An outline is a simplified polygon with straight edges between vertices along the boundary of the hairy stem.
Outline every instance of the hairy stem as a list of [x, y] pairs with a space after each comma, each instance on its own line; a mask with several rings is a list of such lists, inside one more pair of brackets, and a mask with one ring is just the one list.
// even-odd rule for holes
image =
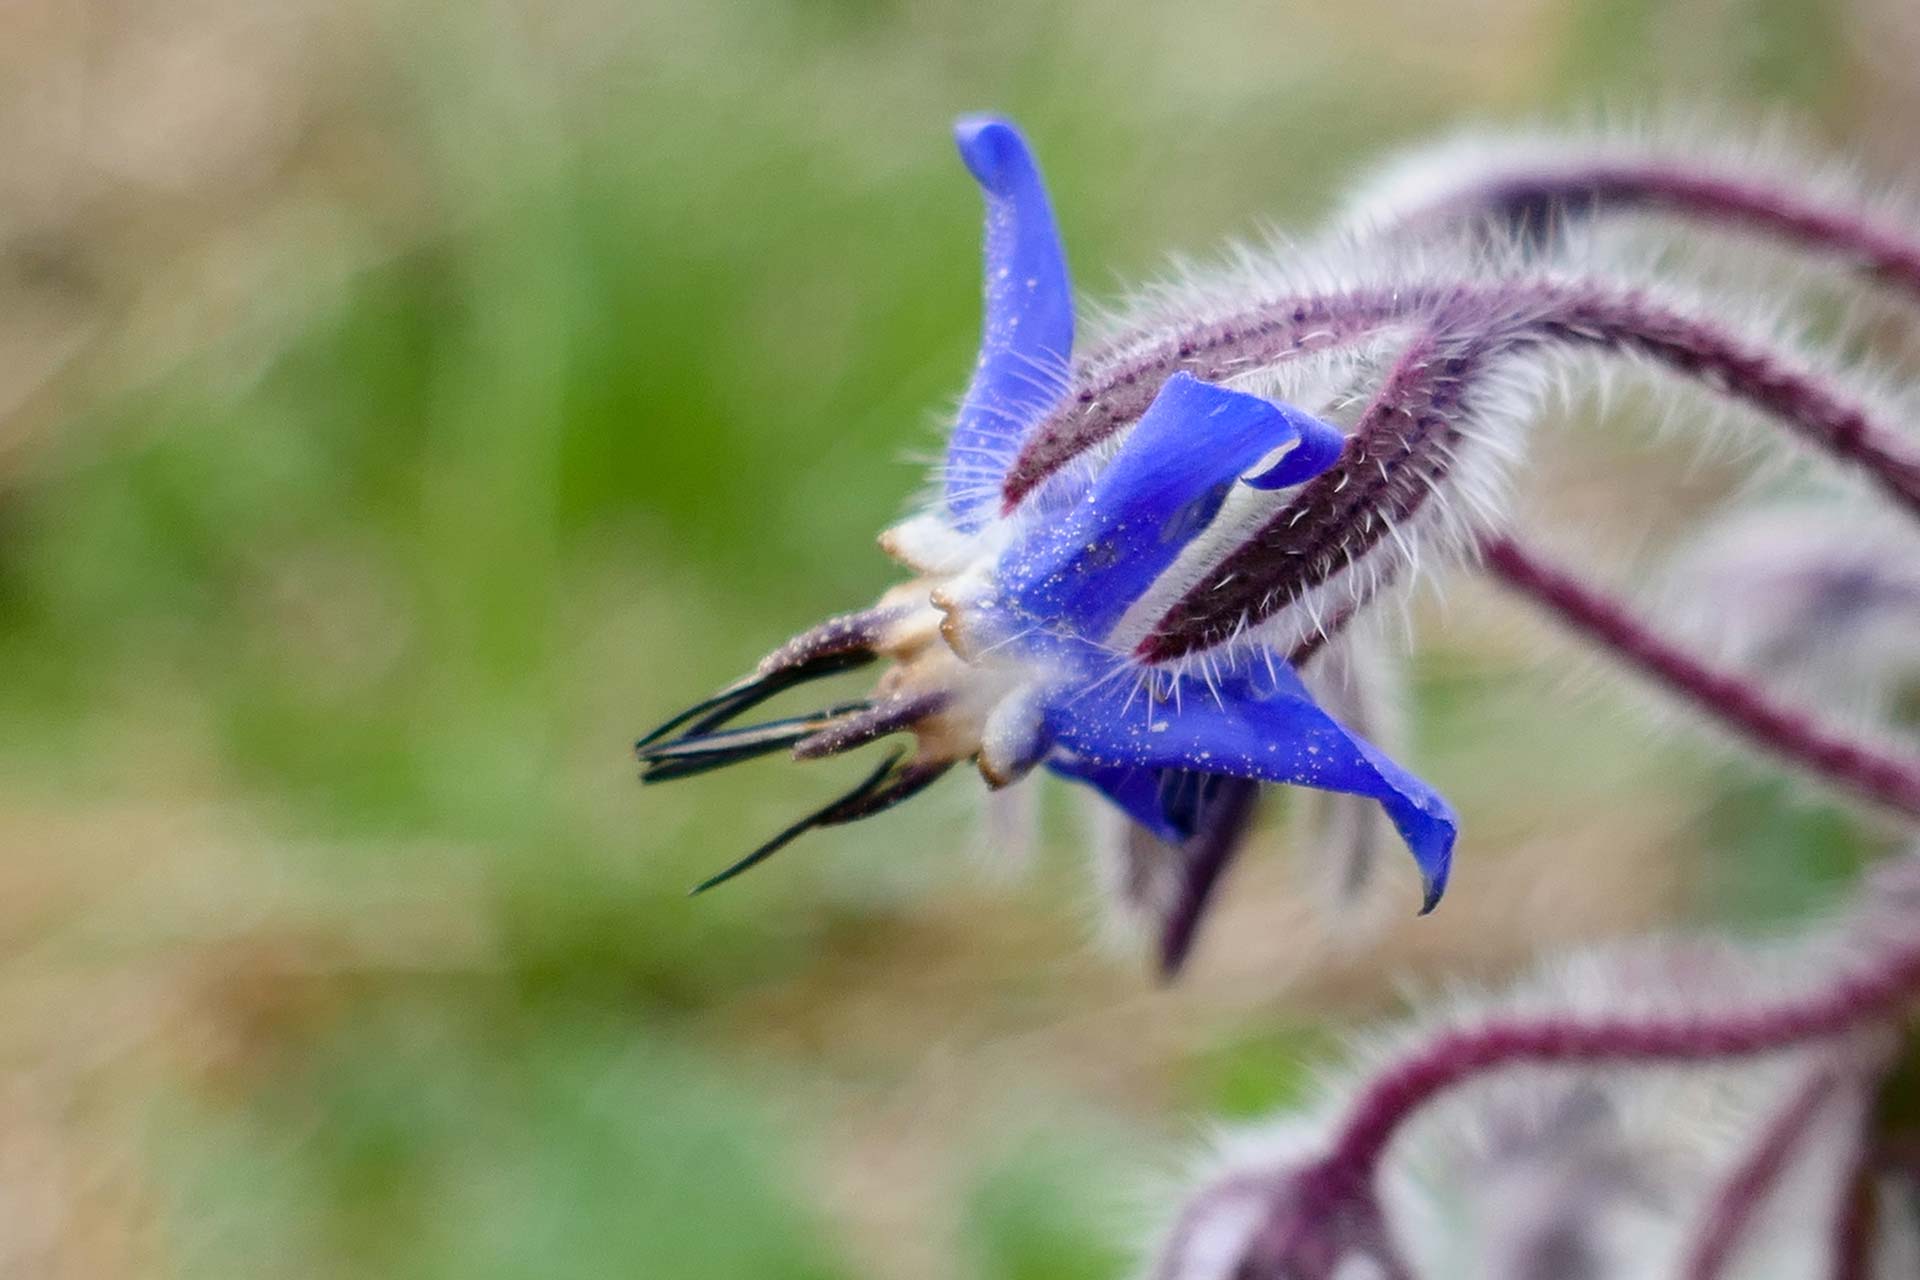
[[1413, 1116], [1452, 1088], [1491, 1072], [1524, 1065], [1690, 1064], [1755, 1056], [1840, 1036], [1893, 1017], [1920, 994], [1920, 934], [1908, 927], [1869, 961], [1839, 972], [1809, 991], [1772, 1002], [1684, 1017], [1543, 1015], [1491, 1019], [1481, 1025], [1445, 1031], [1373, 1077], [1351, 1107], [1324, 1163], [1369, 1185], [1390, 1143]]
[[[1920, 302], [1920, 241], [1910, 229], [1846, 205], [1812, 198], [1763, 176], [1705, 172], [1671, 159], [1597, 159], [1589, 162], [1485, 173], [1403, 217], [1402, 226], [1414, 231], [1491, 215], [1528, 241], [1545, 240], [1564, 220], [1649, 209], [1716, 228], [1739, 229], [1842, 262]], [[1168, 337], [1122, 339], [1092, 359], [1078, 372], [1071, 397], [1039, 423], [1003, 484], [1009, 508], [1060, 465], [1141, 415], [1160, 382], [1181, 368], [1204, 380], [1228, 376], [1246, 367], [1332, 347], [1370, 335], [1384, 325], [1433, 310], [1449, 291], [1430, 283], [1402, 289], [1381, 288], [1282, 300]]]
[[1762, 412], [1803, 442], [1861, 471], [1899, 505], [1920, 517], [1920, 448], [1836, 382], [1784, 354], [1747, 340], [1710, 320], [1677, 312], [1640, 293], [1591, 284], [1534, 283], [1459, 287], [1394, 367], [1355, 429], [1340, 461], [1312, 481], [1165, 612], [1138, 647], [1144, 661], [1166, 661], [1216, 645], [1280, 612], [1372, 551], [1419, 512], [1448, 475], [1476, 409], [1485, 372], [1499, 362], [1579, 349], [1648, 360]]
[[1486, 569], [1504, 585], [1542, 606], [1580, 635], [1646, 675], [1746, 741], [1841, 788], [1914, 818], [1920, 818], [1920, 758], [1896, 755], [1855, 740], [1807, 710], [1788, 705], [1736, 673], [1716, 667], [1657, 634], [1616, 601], [1508, 537], [1495, 537], [1483, 543]]
[[1705, 172], [1665, 159], [1599, 161], [1485, 173], [1406, 216], [1402, 225], [1417, 233], [1433, 226], [1492, 216], [1529, 244], [1545, 241], [1566, 221], [1643, 210], [1680, 217], [1714, 230], [1731, 229], [1758, 234], [1846, 263], [1875, 280], [1920, 300], [1920, 240], [1906, 229], [1853, 208], [1809, 198], [1798, 191], [1760, 177]]
[[1189, 1263], [1189, 1255], [1208, 1220], [1236, 1207], [1257, 1204], [1271, 1197], [1276, 1189], [1276, 1179], [1269, 1173], [1254, 1173], [1231, 1176], [1213, 1185], [1184, 1208], [1168, 1234], [1152, 1274], [1154, 1280], [1179, 1280]]

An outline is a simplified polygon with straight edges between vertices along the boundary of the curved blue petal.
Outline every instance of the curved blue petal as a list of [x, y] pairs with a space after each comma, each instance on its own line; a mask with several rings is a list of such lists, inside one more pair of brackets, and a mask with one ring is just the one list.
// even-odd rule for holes
[[1313, 704], [1293, 673], [1277, 666], [1275, 679], [1264, 690], [1244, 671], [1217, 682], [1218, 695], [1197, 687], [1178, 703], [1135, 696], [1118, 680], [1063, 690], [1046, 712], [1061, 747], [1075, 754], [1082, 769], [1131, 770], [1191, 769], [1368, 796], [1379, 801], [1415, 858], [1426, 886], [1423, 911], [1431, 910], [1445, 890], [1457, 827], [1455, 814], [1439, 795]]
[[1098, 474], [1083, 499], [1058, 519], [1034, 524], [1001, 558], [997, 577], [1009, 607], [1054, 626], [1064, 624], [1088, 640], [1103, 637], [1134, 602], [1213, 519], [1241, 473], [1265, 455], [1299, 438], [1298, 425], [1283, 409], [1262, 398], [1201, 382], [1182, 372], [1170, 377], [1109, 464]]
[[978, 362], [949, 441], [944, 474], [945, 497], [956, 522], [965, 530], [979, 526], [982, 510], [997, 499], [999, 482], [1031, 422], [1062, 396], [1067, 386], [1074, 322], [1071, 291], [1063, 249], [1039, 171], [1025, 139], [1009, 122], [989, 117], [964, 117], [955, 124], [955, 137], [962, 159], [983, 190], [986, 205], [985, 264], [985, 313]]
[[1345, 436], [1334, 426], [1289, 405], [1279, 404], [1278, 408], [1295, 427], [1299, 434], [1298, 444], [1272, 467], [1258, 474], [1246, 477], [1244, 483], [1262, 490], [1273, 490], [1303, 483], [1324, 471], [1338, 459], [1345, 445]]

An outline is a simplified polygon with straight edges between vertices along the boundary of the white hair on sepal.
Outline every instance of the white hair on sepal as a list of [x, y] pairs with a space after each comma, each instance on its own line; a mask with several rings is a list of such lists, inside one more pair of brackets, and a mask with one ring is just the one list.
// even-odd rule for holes
[[1263, 305], [1303, 296], [1331, 297], [1353, 292], [1398, 289], [1436, 281], [1490, 281], [1517, 276], [1529, 267], [1518, 251], [1506, 247], [1380, 242], [1337, 230], [1302, 238], [1275, 230], [1254, 241], [1236, 241], [1208, 256], [1170, 258], [1161, 275], [1129, 290], [1123, 297], [1084, 310], [1082, 351], [1095, 371], [1164, 339], [1169, 331], [1227, 319]]
[[[1218, 658], [1257, 660], [1262, 649], [1288, 653], [1350, 611], [1374, 611], [1394, 600], [1405, 602], [1425, 571], [1471, 559], [1483, 535], [1500, 524], [1508, 505], [1512, 471], [1522, 455], [1528, 426], [1540, 416], [1538, 407], [1553, 387], [1561, 353], [1547, 350], [1499, 357], [1474, 382], [1470, 411], [1452, 424], [1461, 437], [1448, 476], [1412, 518], [1375, 539], [1358, 558], [1268, 618], [1207, 652]], [[1273, 363], [1231, 380], [1238, 389], [1286, 402], [1350, 428], [1399, 352], [1399, 335], [1384, 335], [1340, 352]], [[1293, 499], [1293, 491], [1260, 491], [1242, 486], [1232, 493], [1213, 523], [1131, 607], [1112, 633], [1122, 648], [1138, 641], [1168, 608]], [[1193, 655], [1170, 665], [1181, 674], [1196, 669]]]
[[1463, 439], [1446, 477], [1412, 517], [1375, 540], [1357, 559], [1246, 633], [1242, 642], [1289, 652], [1334, 620], [1355, 609], [1362, 616], [1396, 600], [1404, 622], [1406, 605], [1421, 585], [1439, 589], [1437, 570], [1473, 561], [1482, 537], [1501, 526], [1510, 503], [1513, 472], [1523, 452], [1529, 427], [1540, 417], [1539, 407], [1554, 385], [1555, 357], [1510, 355], [1497, 361], [1475, 381], [1469, 412], [1452, 423]]
[[[1650, 430], [1680, 438], [1700, 460], [1735, 455], [1748, 466], [1755, 486], [1795, 467], [1836, 468], [1804, 447], [1781, 447], [1788, 434], [1718, 388], [1681, 376], [1644, 356], [1562, 347], [1532, 347], [1501, 359], [1474, 381], [1471, 417], [1458, 425], [1464, 434], [1454, 471], [1414, 517], [1390, 531], [1356, 562], [1241, 637], [1247, 643], [1289, 650], [1332, 618], [1386, 586], [1403, 599], [1421, 567], [1470, 557], [1481, 535], [1501, 523], [1514, 462], [1532, 428], [1553, 416], [1552, 403], [1592, 392], [1603, 399], [1627, 383], [1649, 388]], [[1274, 362], [1228, 380], [1237, 387], [1349, 423], [1379, 371], [1395, 349], [1400, 334], [1390, 333], [1337, 352]], [[1258, 525], [1284, 505], [1288, 495], [1236, 493], [1214, 525], [1130, 611], [1116, 635], [1137, 639], [1154, 620]], [[1816, 371], [1823, 363], [1789, 327], [1780, 304], [1754, 300], [1730, 308], [1749, 313], [1738, 334], [1755, 349], [1774, 351], [1793, 368]], [[1628, 288], [1662, 306], [1722, 323], [1730, 307], [1707, 307], [1683, 287], [1608, 278], [1606, 288]], [[1865, 404], [1885, 406], [1862, 377], [1817, 375], [1830, 387]], [[1334, 374], [1345, 375], [1344, 385], [1328, 382]], [[1507, 320], [1525, 323], [1525, 310]]]
[[[1236, 485], [1209, 526], [1183, 548], [1174, 561], [1130, 607], [1112, 630], [1110, 644], [1129, 650], [1165, 612], [1263, 524], [1286, 507], [1295, 495], [1293, 489], [1269, 491]], [[1383, 335], [1356, 347], [1276, 363], [1229, 380], [1233, 388], [1305, 410], [1350, 428], [1356, 387], [1363, 376], [1375, 373], [1392, 352], [1392, 339]], [[1189, 662], [1174, 667], [1183, 674], [1194, 667]], [[1124, 433], [1112, 445], [1117, 449]]]

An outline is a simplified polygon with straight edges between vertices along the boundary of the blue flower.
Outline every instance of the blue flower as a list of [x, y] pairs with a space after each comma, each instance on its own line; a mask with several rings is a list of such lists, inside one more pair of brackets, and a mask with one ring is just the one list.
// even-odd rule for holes
[[[1038, 767], [1093, 788], [1149, 833], [1192, 854], [1182, 901], [1197, 912], [1246, 825], [1248, 783], [1280, 783], [1369, 796], [1382, 806], [1419, 864], [1429, 910], [1445, 889], [1456, 823], [1443, 799], [1321, 709], [1282, 657], [1250, 639], [1164, 667], [1141, 662], [1132, 632], [1182, 558], [1204, 553], [1237, 489], [1280, 489], [1307, 481], [1336, 461], [1345, 442], [1339, 430], [1296, 408], [1174, 373], [1114, 453], [1093, 465], [1065, 472], [1010, 513], [999, 510], [1000, 482], [1032, 425], [1069, 393], [1074, 319], [1066, 262], [1044, 186], [1025, 139], [1006, 121], [968, 117], [955, 128], [961, 156], [986, 196], [985, 315], [979, 358], [950, 439], [943, 470], [944, 513], [911, 520], [882, 538], [887, 550], [922, 574], [871, 609], [806, 632], [770, 657], [754, 675], [669, 722], [640, 744], [649, 782], [687, 775], [788, 746], [804, 759], [836, 753], [893, 732], [912, 732], [918, 747], [708, 882], [753, 865], [809, 827], [854, 821], [919, 791], [958, 760], [973, 760], [991, 787], [1008, 786]], [[747, 708], [785, 688], [883, 655], [894, 660], [872, 699], [743, 729], [723, 727]], [[1192, 923], [1169, 921], [1161, 956], [1170, 969], [1184, 953]]]

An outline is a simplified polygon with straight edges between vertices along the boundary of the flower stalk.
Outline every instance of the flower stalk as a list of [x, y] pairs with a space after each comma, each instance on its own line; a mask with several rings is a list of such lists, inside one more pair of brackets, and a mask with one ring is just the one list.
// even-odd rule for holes
[[1389, 1145], [1413, 1116], [1444, 1094], [1475, 1078], [1524, 1065], [1679, 1065], [1729, 1060], [1784, 1050], [1882, 1025], [1920, 997], [1920, 935], [1906, 919], [1900, 932], [1882, 929], [1881, 950], [1862, 964], [1842, 968], [1802, 995], [1686, 1017], [1581, 1016], [1566, 1014], [1491, 1020], [1480, 1026], [1446, 1031], [1374, 1077], [1350, 1107], [1324, 1164], [1369, 1184]]
[[1661, 158], [1583, 157], [1552, 164], [1507, 161], [1473, 174], [1468, 182], [1428, 197], [1421, 205], [1393, 216], [1395, 229], [1418, 235], [1438, 233], [1489, 220], [1527, 244], [1542, 244], [1572, 223], [1634, 212], [1649, 212], [1675, 217], [1712, 231], [1740, 231], [1778, 241], [1853, 268], [1865, 276], [1920, 301], [1920, 243], [1902, 226], [1845, 202], [1811, 197], [1785, 182], [1748, 174], [1716, 171]]
[[1765, 1200], [1775, 1193], [1798, 1151], [1804, 1146], [1822, 1113], [1833, 1107], [1844, 1085], [1840, 1071], [1825, 1065], [1798, 1087], [1765, 1128], [1747, 1156], [1716, 1191], [1682, 1266], [1683, 1280], [1725, 1280], [1740, 1248], [1762, 1214]]
[[1483, 543], [1484, 567], [1498, 582], [1549, 612], [1576, 634], [1662, 686], [1710, 720], [1720, 723], [1750, 744], [1840, 788], [1911, 818], [1920, 819], [1920, 758], [1879, 748], [1822, 721], [1812, 710], [1793, 706], [1740, 674], [1717, 667], [1660, 635], [1623, 605], [1511, 537], [1499, 535]]
[[[1823, 1108], [1847, 1106], [1850, 1131], [1858, 1128], [1872, 1082], [1884, 1068], [1885, 1054], [1863, 1051], [1920, 999], [1920, 938], [1908, 903], [1890, 909], [1868, 901], [1853, 923], [1868, 952], [1861, 960], [1833, 965], [1802, 992], [1776, 997], [1745, 997], [1684, 1014], [1574, 1011], [1486, 1015], [1477, 1022], [1441, 1029], [1373, 1072], [1343, 1108], [1317, 1156], [1269, 1177], [1261, 1222], [1246, 1238], [1238, 1276], [1248, 1280], [1319, 1280], [1336, 1275], [1351, 1258], [1366, 1257], [1390, 1276], [1412, 1275], [1396, 1245], [1380, 1198], [1383, 1166], [1395, 1142], [1415, 1118], [1467, 1084], [1524, 1067], [1571, 1067], [1587, 1070], [1719, 1066], [1830, 1042], [1849, 1064], [1843, 1070], [1830, 1059], [1776, 1115], [1768, 1131], [1721, 1188], [1690, 1251], [1689, 1280], [1721, 1275], [1754, 1210]], [[1844, 1216], [1836, 1223], [1836, 1257], [1855, 1247], [1844, 1239], [1857, 1230]], [[1166, 1275], [1182, 1275], [1170, 1245], [1162, 1257]]]

